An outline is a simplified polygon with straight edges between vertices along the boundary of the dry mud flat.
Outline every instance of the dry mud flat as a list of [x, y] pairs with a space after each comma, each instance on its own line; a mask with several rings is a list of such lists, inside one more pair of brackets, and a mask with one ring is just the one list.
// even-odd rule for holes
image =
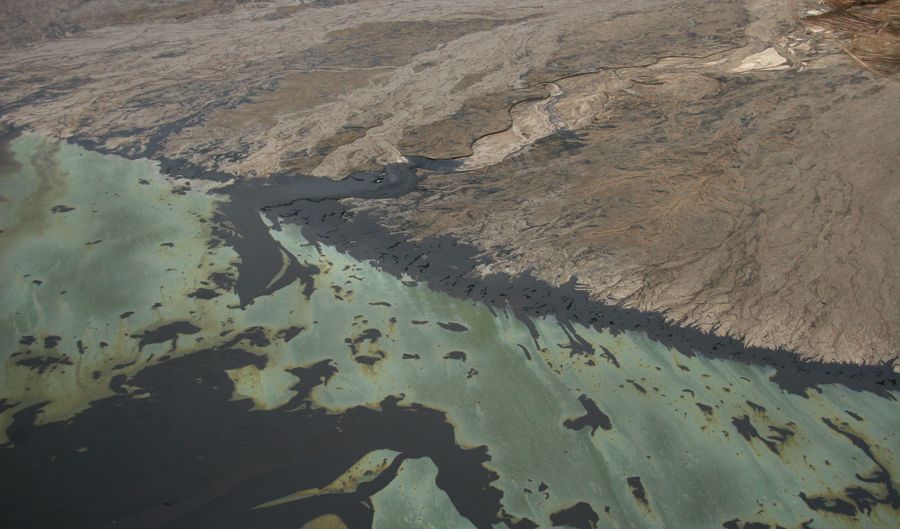
[[[397, 199], [353, 203], [353, 208], [375, 210], [386, 224], [417, 238], [446, 233], [481, 249], [495, 271], [530, 272], [557, 285], [575, 279], [597, 299], [666, 314], [672, 320], [767, 347], [784, 347], [818, 359], [874, 364], [895, 357], [900, 345], [900, 192], [897, 183], [898, 82], [861, 69], [837, 47], [830, 31], [805, 29], [796, 17], [828, 9], [816, 3], [757, 0], [527, 3], [519, 2], [209, 2], [193, 4], [171, 0], [153, 12], [115, 1], [99, 11], [58, 2], [14, 6], [14, 29], [0, 60], [0, 111], [5, 122], [121, 155], [165, 160], [170, 171], [252, 178], [302, 174], [338, 178], [416, 157], [457, 160], [449, 165], [419, 165], [458, 173], [426, 175], [418, 191]], [[46, 29], [76, 24], [62, 39]]]

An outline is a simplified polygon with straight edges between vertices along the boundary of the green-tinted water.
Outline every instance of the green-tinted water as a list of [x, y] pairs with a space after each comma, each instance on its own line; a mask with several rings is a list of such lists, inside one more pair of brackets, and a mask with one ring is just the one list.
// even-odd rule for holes
[[[288, 370], [328, 360], [338, 369], [332, 378], [312, 389], [311, 404], [336, 414], [357, 406], [377, 407], [387, 396], [397, 396], [402, 406], [420, 404], [446, 413], [461, 447], [486, 446], [506, 514], [550, 527], [553, 513], [586, 501], [599, 516], [599, 527], [714, 528], [734, 519], [796, 527], [814, 519], [812, 527], [891, 527], [897, 523], [897, 507], [884, 504], [894, 486], [877, 475], [897, 472], [897, 401], [829, 384], [804, 396], [787, 393], [769, 380], [773, 369], [726, 360], [684, 355], [635, 331], [616, 334], [575, 325], [576, 332], [599, 350], [608, 350], [615, 359], [572, 354], [566, 332], [554, 318], [536, 320], [537, 340], [519, 318], [475, 302], [458, 299], [391, 275], [329, 247], [307, 243], [297, 225], [285, 224], [271, 231], [276, 240], [301, 262], [316, 266], [315, 289], [307, 300], [302, 283], [294, 283], [241, 309], [236, 295], [227, 288], [239, 256], [226, 244], [210, 244], [218, 195], [161, 176], [155, 163], [110, 157], [24, 135], [10, 144], [18, 165], [0, 175], [0, 268], [5, 279], [0, 288], [0, 399], [15, 405], [0, 414], [0, 436], [18, 411], [45, 401], [37, 423], [65, 421], [117, 391], [152, 399], [128, 384], [128, 378], [149, 365], [226, 343], [266, 358], [264, 368], [249, 365], [229, 371], [234, 399], [251, 399], [258, 414], [283, 408], [295, 395], [298, 378]], [[403, 460], [394, 479], [371, 497], [375, 527], [472, 527], [436, 483], [437, 468], [427, 457]], [[272, 497], [269, 502], [298, 501], [312, 494], [339, 494], [379, 475], [398, 453], [384, 450], [372, 453], [330, 488]], [[851, 489], [872, 510], [849, 515], [810, 509], [809, 499], [854, 504]], [[154, 329], [187, 321], [174, 338], [154, 344]], [[591, 400], [606, 418], [593, 414], [579, 422]], [[872, 449], [868, 456], [855, 437]]]

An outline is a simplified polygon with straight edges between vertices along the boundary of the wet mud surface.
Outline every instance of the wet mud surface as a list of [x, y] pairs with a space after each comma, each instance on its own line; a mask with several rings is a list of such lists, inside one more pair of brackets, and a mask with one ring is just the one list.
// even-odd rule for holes
[[[793, 352], [758, 348], [666, 323], [661, 316], [599, 304], [573, 284], [557, 288], [525, 275], [475, 274], [481, 259], [475, 249], [445, 236], [414, 242], [388, 232], [369, 214], [350, 211], [340, 199], [382, 200], [409, 192], [421, 181], [414, 164], [355, 174], [340, 182], [315, 178], [233, 183], [165, 176], [155, 162], [123, 160], [25, 134], [6, 146], [0, 193], [11, 206], [1, 218], [5, 306], [1, 315], [3, 347], [0, 465], [3, 527], [317, 527], [329, 521], [339, 527], [887, 527], [897, 520], [897, 376], [887, 367], [802, 362]], [[73, 209], [53, 212], [61, 202]]]

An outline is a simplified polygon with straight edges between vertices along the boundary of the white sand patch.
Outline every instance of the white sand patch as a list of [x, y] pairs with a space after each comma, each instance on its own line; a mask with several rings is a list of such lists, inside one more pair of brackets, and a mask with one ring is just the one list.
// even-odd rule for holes
[[787, 59], [780, 54], [773, 48], [770, 47], [758, 53], [750, 55], [744, 58], [740, 65], [730, 70], [734, 73], [740, 73], [757, 70], [770, 71], [788, 69]]

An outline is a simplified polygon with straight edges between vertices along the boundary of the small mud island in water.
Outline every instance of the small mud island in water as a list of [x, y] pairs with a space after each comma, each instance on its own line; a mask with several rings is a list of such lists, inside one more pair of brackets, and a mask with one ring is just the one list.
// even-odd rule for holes
[[896, 62], [897, 2], [654, 1], [630, 2], [320, 2], [48, 0], [10, 6], [0, 18], [0, 115], [4, 128], [0, 166], [0, 462], [3, 527], [326, 527], [625, 528], [892, 527], [899, 521], [896, 354], [900, 346], [900, 201]]

